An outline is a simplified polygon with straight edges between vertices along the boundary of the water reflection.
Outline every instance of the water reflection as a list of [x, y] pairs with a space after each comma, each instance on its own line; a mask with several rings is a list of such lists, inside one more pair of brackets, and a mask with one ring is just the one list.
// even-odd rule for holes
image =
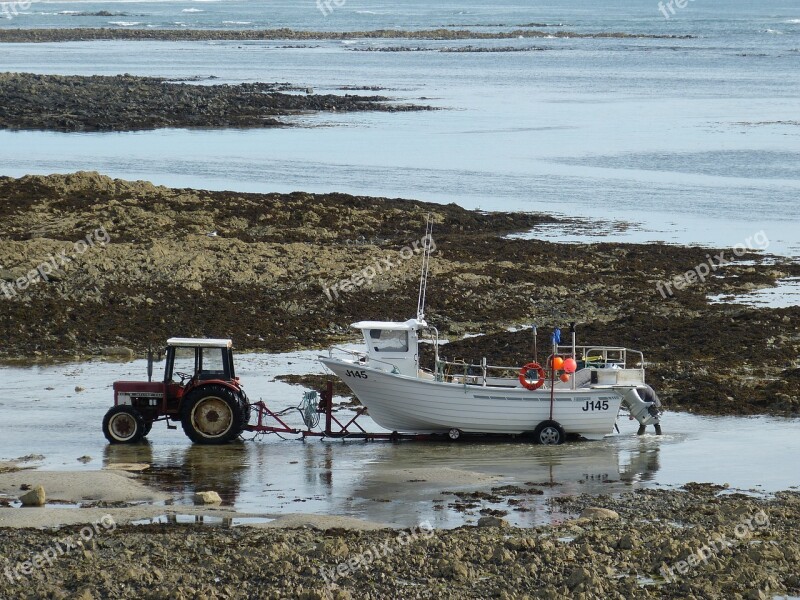
[[114, 467], [114, 465], [124, 465], [145, 464], [149, 465], [153, 463], [153, 447], [149, 440], [145, 440], [137, 444], [107, 444], [103, 450], [103, 464], [104, 468]]
[[235, 506], [241, 491], [243, 478], [249, 464], [250, 450], [245, 442], [219, 446], [188, 445], [184, 447], [172, 448], [154, 458], [150, 442], [132, 445], [108, 445], [105, 451], [104, 460], [107, 465], [111, 463], [136, 463], [141, 462], [150, 464], [150, 468], [141, 473], [141, 478], [144, 483], [172, 494], [175, 504], [192, 504], [195, 492], [212, 490], [217, 492], [222, 499], [222, 506]]
[[[274, 516], [298, 512], [356, 516], [373, 521], [410, 526], [425, 518], [441, 527], [457, 526], [480, 516], [479, 510], [505, 510], [509, 520], [519, 525], [533, 525], [563, 517], [551, 514], [545, 500], [554, 495], [581, 493], [610, 493], [653, 480], [659, 468], [659, 443], [655, 436], [631, 439], [619, 437], [591, 443], [572, 443], [557, 447], [536, 446], [525, 443], [442, 443], [335, 441], [258, 441], [219, 446], [192, 445], [162, 449], [154, 454], [151, 444], [106, 446], [103, 463], [149, 463], [152, 467], [140, 474], [144, 482], [173, 495], [175, 504], [192, 504], [195, 491], [214, 490], [223, 498], [223, 505], [234, 507], [243, 512]], [[510, 491], [491, 500], [483, 499], [467, 510], [457, 495], [505, 485], [543, 491], [541, 496]]]

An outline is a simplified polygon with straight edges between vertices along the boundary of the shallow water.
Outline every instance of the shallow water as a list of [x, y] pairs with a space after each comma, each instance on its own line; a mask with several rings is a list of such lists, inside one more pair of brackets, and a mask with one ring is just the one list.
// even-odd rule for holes
[[[153, 466], [141, 476], [146, 483], [175, 494], [177, 504], [191, 504], [194, 490], [218, 490], [225, 503], [248, 515], [265, 519], [296, 512], [351, 516], [408, 527], [426, 518], [438, 527], [450, 527], [477, 520], [478, 513], [465, 514], [450, 506], [456, 497], [441, 492], [483, 489], [479, 483], [447, 484], [415, 475], [421, 467], [432, 473], [447, 469], [499, 476], [499, 484], [546, 483], [543, 496], [531, 496], [521, 506], [527, 511], [479, 500], [481, 507], [510, 510], [508, 519], [520, 525], [540, 524], [565, 517], [547, 509], [546, 498], [556, 494], [610, 493], [643, 486], [677, 486], [690, 481], [724, 482], [735, 488], [771, 492], [800, 485], [800, 473], [795, 458], [800, 450], [799, 419], [770, 418], [700, 417], [682, 413], [667, 413], [663, 419], [665, 435], [635, 436], [636, 423], [620, 418], [621, 433], [599, 442], [576, 442], [557, 447], [544, 447], [523, 443], [366, 442], [351, 440], [283, 440], [273, 435], [220, 447], [190, 445], [180, 429], [169, 432], [162, 423], [156, 424], [145, 445], [108, 446], [100, 429], [101, 418], [112, 402], [111, 383], [116, 379], [140, 379], [146, 370], [144, 360], [124, 364], [95, 362], [39, 367], [0, 367], [5, 394], [0, 404], [5, 416], [0, 424], [1, 460], [39, 453], [46, 458], [32, 464], [40, 469], [63, 470], [98, 469], [111, 462], [147, 462]], [[313, 351], [275, 355], [239, 355], [239, 373], [252, 400], [264, 398], [273, 410], [298, 405], [303, 389], [272, 380], [275, 374], [323, 372]], [[394, 472], [412, 468], [408, 477], [391, 484]], [[302, 427], [300, 416], [294, 413], [286, 418], [291, 425]], [[77, 460], [86, 454], [93, 459], [85, 465]], [[378, 431], [378, 427], [365, 421], [368, 430]]]
[[777, 281], [777, 285], [734, 296], [725, 294], [709, 296], [709, 301], [713, 303], [728, 303], [741, 304], [763, 308], [784, 308], [800, 305], [800, 278], [792, 277]]

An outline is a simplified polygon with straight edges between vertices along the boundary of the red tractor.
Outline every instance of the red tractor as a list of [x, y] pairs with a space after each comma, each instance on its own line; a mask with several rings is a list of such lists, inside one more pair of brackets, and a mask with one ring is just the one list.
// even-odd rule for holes
[[164, 420], [169, 428], [176, 428], [169, 423], [180, 421], [185, 434], [196, 444], [223, 444], [237, 438], [249, 423], [252, 408], [235, 372], [231, 340], [213, 339], [171, 338], [167, 342], [164, 378], [161, 382], [152, 382], [153, 366], [152, 353], [148, 353], [148, 382], [119, 381], [114, 383], [114, 405], [105, 415], [102, 426], [104, 435], [110, 443], [135, 443], [144, 438], [150, 431], [154, 422]]

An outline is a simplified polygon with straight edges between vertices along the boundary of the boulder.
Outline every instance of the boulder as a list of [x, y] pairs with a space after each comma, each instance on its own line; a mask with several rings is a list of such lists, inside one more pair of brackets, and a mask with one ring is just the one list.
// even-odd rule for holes
[[494, 527], [505, 528], [510, 526], [509, 522], [499, 517], [491, 516], [484, 516], [479, 519], [477, 523], [477, 527]]
[[580, 517], [581, 518], [597, 520], [604, 519], [619, 519], [620, 515], [616, 512], [609, 509], [598, 507], [587, 507], [581, 512]]
[[196, 492], [194, 496], [194, 504], [219, 504], [223, 501], [216, 491], [203, 491], [201, 492]]
[[37, 485], [31, 490], [19, 498], [23, 506], [31, 506], [40, 507], [45, 505], [46, 495], [43, 486]]

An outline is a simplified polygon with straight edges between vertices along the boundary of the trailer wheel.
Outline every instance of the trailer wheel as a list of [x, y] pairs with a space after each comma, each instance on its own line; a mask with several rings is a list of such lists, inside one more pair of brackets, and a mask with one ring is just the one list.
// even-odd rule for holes
[[133, 443], [140, 441], [145, 436], [145, 423], [143, 418], [139, 411], [130, 406], [124, 405], [119, 405], [109, 409], [103, 419], [102, 426], [104, 435], [111, 444]]
[[149, 434], [152, 429], [153, 423], [153, 421], [145, 421], [144, 426], [144, 427], [143, 437], [145, 437]]
[[238, 397], [233, 391], [226, 387], [219, 385], [208, 385], [192, 391], [184, 398], [181, 421], [184, 432], [193, 442], [201, 444], [224, 444], [239, 436], [242, 430], [242, 408]]
[[545, 445], [556, 445], [561, 444], [565, 441], [566, 435], [564, 430], [558, 422], [551, 420], [547, 420], [540, 423], [533, 432], [534, 443]]

